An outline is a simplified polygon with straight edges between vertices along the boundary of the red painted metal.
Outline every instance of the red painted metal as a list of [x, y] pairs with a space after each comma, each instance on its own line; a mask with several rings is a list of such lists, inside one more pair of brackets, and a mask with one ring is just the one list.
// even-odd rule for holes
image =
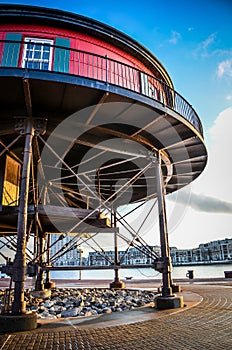
[[[3, 51], [4, 43], [2, 42], [0, 42], [0, 66], [2, 62]], [[4, 32], [0, 30], [0, 40], [5, 40], [6, 36], [6, 32]]]
[[[139, 69], [149, 74], [153, 74], [144, 64], [134, 57], [126, 52], [104, 41], [89, 35], [69, 30], [46, 26], [30, 25], [22, 24], [24, 25], [16, 24], [5, 24], [0, 26], [0, 31], [1, 39], [4, 39], [7, 32], [18, 32], [23, 34], [22, 41], [26, 37], [30, 37], [51, 39], [55, 41], [55, 37], [59, 37], [70, 38], [71, 48], [79, 50], [97, 54], [98, 55], [107, 56], [111, 58]], [[70, 66], [70, 73], [74, 73], [72, 63]], [[0, 53], [2, 58], [2, 48], [0, 45]], [[71, 55], [71, 62], [74, 61], [74, 57]]]

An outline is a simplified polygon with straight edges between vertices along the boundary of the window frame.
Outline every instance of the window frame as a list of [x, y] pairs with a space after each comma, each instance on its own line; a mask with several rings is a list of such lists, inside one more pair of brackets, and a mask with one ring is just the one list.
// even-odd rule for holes
[[[24, 44], [22, 58], [22, 65], [21, 63], [22, 68], [28, 68], [28, 65], [29, 62], [35, 63], [39, 62], [39, 68], [29, 68], [30, 69], [36, 69], [40, 70], [51, 71], [52, 70], [53, 56], [54, 49], [53, 44], [54, 46], [54, 40], [50, 39], [42, 38], [29, 37], [25, 37], [24, 40]], [[48, 59], [38, 58], [30, 58], [26, 57], [28, 46], [30, 43], [37, 44], [42, 44], [41, 48], [42, 47], [47, 44], [51, 45], [50, 48], [49, 58]], [[47, 63], [48, 61], [48, 69], [44, 69], [40, 66], [44, 63]], [[43, 52], [40, 49], [39, 53]], [[33, 53], [36, 50], [32, 50]]]

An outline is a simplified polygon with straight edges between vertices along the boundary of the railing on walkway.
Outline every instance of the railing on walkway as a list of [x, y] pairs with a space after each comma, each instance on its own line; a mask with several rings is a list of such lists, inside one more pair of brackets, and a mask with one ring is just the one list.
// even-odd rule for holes
[[103, 82], [107, 84], [114, 85], [130, 90], [157, 101], [170, 108], [179, 114], [192, 124], [200, 133], [203, 137], [203, 131], [201, 121], [193, 107], [179, 94], [168, 85], [155, 77], [129, 65], [110, 58], [92, 53], [46, 43], [40, 43], [4, 40], [0, 40], [0, 67], [14, 67], [37, 70], [48, 71], [70, 74]]

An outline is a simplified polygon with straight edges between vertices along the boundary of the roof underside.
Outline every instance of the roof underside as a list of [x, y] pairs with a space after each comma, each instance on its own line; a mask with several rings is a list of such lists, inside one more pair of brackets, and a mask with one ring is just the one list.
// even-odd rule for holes
[[[47, 123], [45, 135], [39, 135], [33, 145], [34, 162], [41, 160], [43, 171], [43, 180], [39, 171], [39, 180], [46, 189], [47, 203], [51, 206], [65, 206], [71, 208], [93, 209], [98, 208], [100, 199], [105, 206], [116, 206], [148, 200], [156, 197], [156, 177], [154, 157], [159, 150], [162, 157], [162, 168], [167, 195], [188, 184], [201, 174], [206, 164], [207, 155], [204, 143], [201, 136], [189, 123], [176, 113], [162, 106], [158, 107], [146, 105], [135, 99], [135, 94], [124, 96], [98, 88], [87, 86], [29, 78], [30, 94], [30, 103], [23, 87], [23, 82], [20, 77], [0, 77], [0, 83], [4, 88], [0, 97], [1, 111], [0, 134], [1, 148], [0, 152], [6, 150], [6, 146], [14, 143], [7, 153], [16, 158], [22, 160], [24, 143], [24, 135], [14, 142], [19, 135], [15, 128], [15, 117], [28, 117], [32, 113], [33, 118], [47, 118]], [[7, 225], [10, 225], [9, 231], [17, 229], [6, 208], [0, 214], [2, 224], [1, 231], [7, 232]], [[41, 221], [47, 231], [53, 231], [56, 223], [51, 224], [47, 218], [46, 211], [41, 216]], [[33, 200], [32, 195], [29, 200], [31, 205]]]

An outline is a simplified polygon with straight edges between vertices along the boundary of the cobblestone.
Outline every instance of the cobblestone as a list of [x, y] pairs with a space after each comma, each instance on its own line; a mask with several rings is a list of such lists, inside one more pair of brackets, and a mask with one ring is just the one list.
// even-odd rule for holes
[[165, 349], [192, 350], [230, 350], [232, 347], [232, 287], [212, 285], [203, 285], [193, 284], [185, 287], [185, 289], [199, 294], [203, 297], [203, 301], [196, 306], [179, 312], [167, 313], [159, 310], [160, 316], [148, 321], [102, 328], [87, 329], [83, 329], [77, 325], [72, 327], [67, 326], [62, 329], [49, 331], [37, 332], [17, 333], [9, 335], [5, 334], [0, 336], [0, 350], [41, 350], [45, 349], [50, 350], [137, 350]]

